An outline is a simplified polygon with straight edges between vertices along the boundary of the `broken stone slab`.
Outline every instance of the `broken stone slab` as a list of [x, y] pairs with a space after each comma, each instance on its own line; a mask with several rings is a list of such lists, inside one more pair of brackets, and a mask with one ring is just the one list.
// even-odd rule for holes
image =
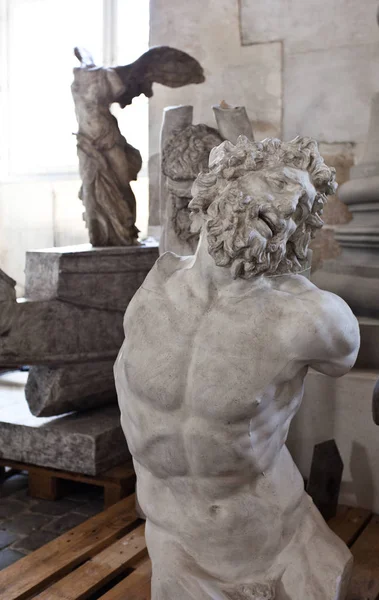
[[108, 406], [83, 412], [53, 417], [41, 418], [32, 415], [25, 398], [24, 388], [26, 377], [26, 373], [9, 373], [0, 377], [0, 458], [89, 475], [96, 475], [129, 459], [130, 455], [121, 428], [119, 406]]
[[144, 280], [146, 276], [158, 257], [157, 243], [145, 243], [137, 246], [95, 248], [90, 245], [71, 246], [30, 251], [26, 252], [26, 270], [25, 295], [28, 300], [59, 300], [83, 306], [111, 310], [125, 311], [127, 305]]
[[98, 361], [115, 358], [124, 338], [123, 329], [123, 311], [110, 311], [78, 306], [60, 301], [17, 301], [13, 325], [7, 336], [0, 336], [0, 366], [16, 367], [23, 365], [61, 365], [67, 363]]
[[239, 135], [244, 135], [254, 142], [254, 134], [252, 128], [251, 122], [247, 114], [246, 108], [243, 106], [231, 106], [224, 102], [219, 105], [212, 106], [217, 124], [218, 130], [222, 138], [236, 144]]
[[26, 266], [26, 298], [15, 303], [13, 326], [6, 337], [0, 337], [0, 365], [14, 367], [22, 365], [54, 365], [115, 359], [124, 338], [123, 327], [123, 315], [129, 302], [142, 283], [158, 256], [158, 247], [155, 242], [138, 246], [117, 248], [93, 248], [87, 245], [31, 251], [27, 253]]
[[73, 411], [82, 411], [95, 408], [107, 404], [117, 404], [117, 399], [113, 371], [114, 360], [68, 365], [57, 367], [35, 366], [30, 369], [25, 391], [25, 395], [31, 412], [34, 416], [43, 417], [63, 414]]

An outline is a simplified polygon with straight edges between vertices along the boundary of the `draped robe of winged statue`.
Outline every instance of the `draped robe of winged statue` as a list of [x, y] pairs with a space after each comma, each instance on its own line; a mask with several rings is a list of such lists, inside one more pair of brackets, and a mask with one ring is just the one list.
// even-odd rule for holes
[[310, 367], [334, 378], [345, 374], [353, 367], [359, 347], [359, 324], [346, 303], [334, 294], [320, 290], [305, 277], [309, 239], [322, 225], [321, 213], [327, 195], [335, 192], [335, 171], [325, 165], [315, 141], [301, 137], [287, 143], [271, 138], [255, 144], [242, 135], [234, 145], [226, 141], [211, 151], [208, 170], [197, 176], [190, 205], [193, 228], [200, 229], [200, 240], [194, 256], [180, 257], [170, 252], [162, 254], [129, 305], [125, 317], [125, 341], [116, 362], [115, 371], [122, 424], [135, 465], [138, 500], [146, 519], [146, 540], [153, 567], [152, 600], [344, 600], [353, 561], [349, 550], [330, 530], [304, 489], [304, 482], [285, 445], [289, 426], [302, 401], [304, 379]]
[[109, 68], [96, 66], [86, 50], [75, 48], [75, 54], [82, 65], [74, 70], [74, 80], [71, 87], [79, 129], [77, 134], [77, 147], [82, 184], [79, 195], [84, 205], [84, 217], [89, 233], [90, 242], [95, 246], [120, 246], [136, 244], [139, 232], [135, 225], [136, 215], [136, 200], [129, 182], [136, 179], [142, 164], [140, 152], [129, 144], [119, 130], [117, 120], [110, 111], [111, 104], [117, 102], [123, 108], [132, 103], [133, 98], [143, 94], [148, 97], [153, 96], [152, 85], [154, 81], [170, 87], [176, 87], [204, 81], [203, 69], [196, 60], [184, 52], [165, 46], [150, 49], [132, 64]]

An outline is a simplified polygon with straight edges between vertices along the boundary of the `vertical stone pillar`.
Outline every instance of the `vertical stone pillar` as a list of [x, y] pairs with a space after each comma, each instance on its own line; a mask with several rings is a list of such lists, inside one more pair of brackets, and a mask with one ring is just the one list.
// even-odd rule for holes
[[[178, 105], [180, 106], [166, 107], [163, 112], [163, 118], [160, 136], [160, 162], [162, 158], [162, 150], [168, 138], [172, 135], [174, 131], [184, 130], [187, 126], [192, 124], [193, 118], [193, 106], [189, 105]], [[171, 247], [170, 235], [172, 235], [171, 228], [167, 225], [171, 222], [172, 216], [172, 208], [167, 200], [168, 196], [166, 192], [166, 178], [162, 172], [162, 167], [160, 163], [159, 173], [160, 203], [160, 219], [161, 225], [160, 250], [163, 251]]]
[[245, 135], [249, 140], [254, 141], [254, 136], [250, 120], [249, 120], [245, 106], [230, 106], [224, 103], [212, 107], [214, 112], [218, 130], [222, 138], [236, 144], [237, 140], [240, 135]]

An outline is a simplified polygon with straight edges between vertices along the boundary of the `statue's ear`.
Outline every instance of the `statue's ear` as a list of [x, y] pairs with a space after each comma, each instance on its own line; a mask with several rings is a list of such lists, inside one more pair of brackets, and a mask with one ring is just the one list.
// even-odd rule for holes
[[126, 86], [121, 79], [115, 70], [111, 68], [104, 69], [105, 70], [110, 89], [110, 93], [113, 101], [117, 101], [118, 98], [125, 92]]

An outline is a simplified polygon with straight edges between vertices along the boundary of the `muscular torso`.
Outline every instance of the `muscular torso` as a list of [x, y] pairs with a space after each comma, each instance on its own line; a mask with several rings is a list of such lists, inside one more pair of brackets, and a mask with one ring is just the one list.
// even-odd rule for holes
[[[202, 572], [222, 580], [227, 570], [230, 581], [246, 581], [254, 573], [281, 571], [281, 551], [294, 541], [298, 531], [311, 533], [313, 527], [299, 524], [318, 522], [299, 473], [285, 446], [289, 425], [302, 399], [304, 378], [310, 364], [322, 372], [336, 376], [348, 371], [355, 361], [359, 337], [356, 319], [343, 301], [318, 289], [300, 275], [286, 275], [233, 281], [229, 275], [221, 283], [197, 268], [196, 257], [181, 258], [167, 252], [159, 259], [129, 306], [125, 316], [125, 340], [116, 364], [116, 381], [124, 431], [136, 468], [138, 498], [151, 530], [159, 531], [181, 548], [192, 565], [201, 565]], [[162, 550], [151, 541], [161, 539], [159, 535], [151, 537], [149, 549], [156, 557]]]
[[[146, 515], [153, 523], [180, 537], [190, 553], [199, 553], [204, 545], [190, 542], [195, 528], [198, 541], [203, 535], [211, 538], [213, 544], [212, 565], [224, 560], [226, 553], [234, 553], [238, 565], [238, 549], [243, 535], [259, 547], [264, 561], [290, 539], [304, 498], [303, 481], [284, 445], [291, 419], [301, 403], [307, 366], [296, 353], [297, 341], [303, 333], [298, 320], [298, 300], [281, 290], [278, 279], [264, 280], [258, 286], [248, 282], [238, 288], [238, 293], [199, 295], [186, 270], [177, 270], [169, 277], [155, 268], [128, 308], [125, 320], [126, 337], [116, 368], [123, 427], [137, 470], [139, 501]], [[286, 512], [291, 516], [284, 522], [282, 517]], [[235, 545], [230, 535], [232, 530], [235, 537]]]

